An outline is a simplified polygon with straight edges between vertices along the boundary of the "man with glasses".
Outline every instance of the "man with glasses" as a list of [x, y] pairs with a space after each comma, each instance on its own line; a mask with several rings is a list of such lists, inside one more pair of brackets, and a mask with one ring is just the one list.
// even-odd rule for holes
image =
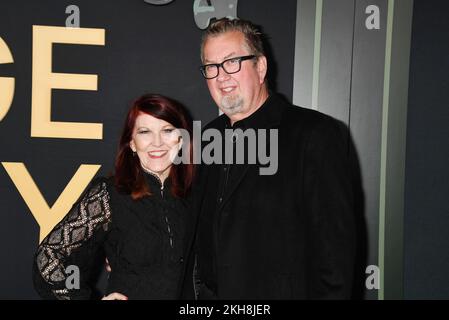
[[[192, 232], [189, 261], [184, 283], [184, 292], [188, 298], [193, 291], [198, 299], [329, 299], [350, 298], [351, 292], [355, 247], [353, 205], [353, 197], [344, 137], [335, 120], [316, 111], [293, 106], [268, 88], [266, 78], [268, 66], [262, 43], [262, 35], [250, 21], [225, 19], [216, 20], [205, 32], [201, 46], [202, 72], [213, 100], [224, 114], [210, 123], [205, 129], [214, 128], [224, 134], [226, 129], [240, 129], [244, 132], [265, 129], [276, 130], [278, 134], [267, 143], [277, 145], [278, 169], [273, 175], [260, 175], [259, 164], [237, 164], [227, 161], [220, 163], [200, 166], [194, 188], [195, 237]], [[236, 139], [245, 138], [237, 134]]]

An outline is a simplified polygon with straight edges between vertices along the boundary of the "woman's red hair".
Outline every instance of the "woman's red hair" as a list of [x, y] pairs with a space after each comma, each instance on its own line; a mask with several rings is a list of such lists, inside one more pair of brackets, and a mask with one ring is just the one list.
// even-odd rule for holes
[[138, 157], [133, 155], [130, 145], [132, 139], [132, 135], [136, 120], [140, 113], [144, 113], [167, 122], [179, 129], [184, 129], [188, 131], [190, 135], [190, 142], [188, 148], [190, 163], [186, 164], [182, 163], [177, 165], [172, 165], [168, 178], [171, 180], [171, 193], [177, 197], [185, 197], [190, 190], [193, 179], [192, 148], [192, 122], [188, 112], [181, 104], [171, 99], [161, 95], [153, 94], [145, 94], [134, 101], [127, 114], [122, 134], [120, 138], [118, 150], [115, 162], [115, 186], [119, 191], [131, 194], [132, 198], [136, 200], [152, 194], [150, 189], [145, 179], [143, 170]]

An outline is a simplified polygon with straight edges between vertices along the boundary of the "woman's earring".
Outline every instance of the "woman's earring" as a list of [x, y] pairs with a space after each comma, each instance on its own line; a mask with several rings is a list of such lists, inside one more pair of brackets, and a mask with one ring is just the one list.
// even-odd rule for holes
[[136, 156], [136, 152], [134, 151], [132, 153], [134, 158]]

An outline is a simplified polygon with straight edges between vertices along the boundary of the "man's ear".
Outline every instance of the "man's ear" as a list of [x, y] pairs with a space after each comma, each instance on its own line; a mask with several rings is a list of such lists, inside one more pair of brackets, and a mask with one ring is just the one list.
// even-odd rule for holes
[[260, 84], [264, 83], [267, 73], [267, 60], [265, 56], [260, 56], [257, 61], [257, 68], [259, 76], [259, 80]]

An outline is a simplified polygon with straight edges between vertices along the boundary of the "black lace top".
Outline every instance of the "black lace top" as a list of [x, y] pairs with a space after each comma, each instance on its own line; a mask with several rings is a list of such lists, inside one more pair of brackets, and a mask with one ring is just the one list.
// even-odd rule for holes
[[[130, 299], [178, 299], [183, 260], [182, 256], [185, 219], [187, 208], [186, 201], [173, 197], [169, 191], [169, 182], [167, 178], [163, 186], [157, 177], [145, 174], [153, 195], [136, 201], [128, 195], [119, 193], [113, 185], [112, 178], [99, 178], [94, 180], [80, 199], [39, 245], [33, 266], [33, 278], [36, 290], [45, 299], [92, 299], [92, 289], [89, 284], [95, 264], [104, 260], [102, 253], [106, 255], [112, 270], [109, 275], [106, 294], [119, 291]], [[74, 278], [73, 266], [79, 270], [79, 288]]]

